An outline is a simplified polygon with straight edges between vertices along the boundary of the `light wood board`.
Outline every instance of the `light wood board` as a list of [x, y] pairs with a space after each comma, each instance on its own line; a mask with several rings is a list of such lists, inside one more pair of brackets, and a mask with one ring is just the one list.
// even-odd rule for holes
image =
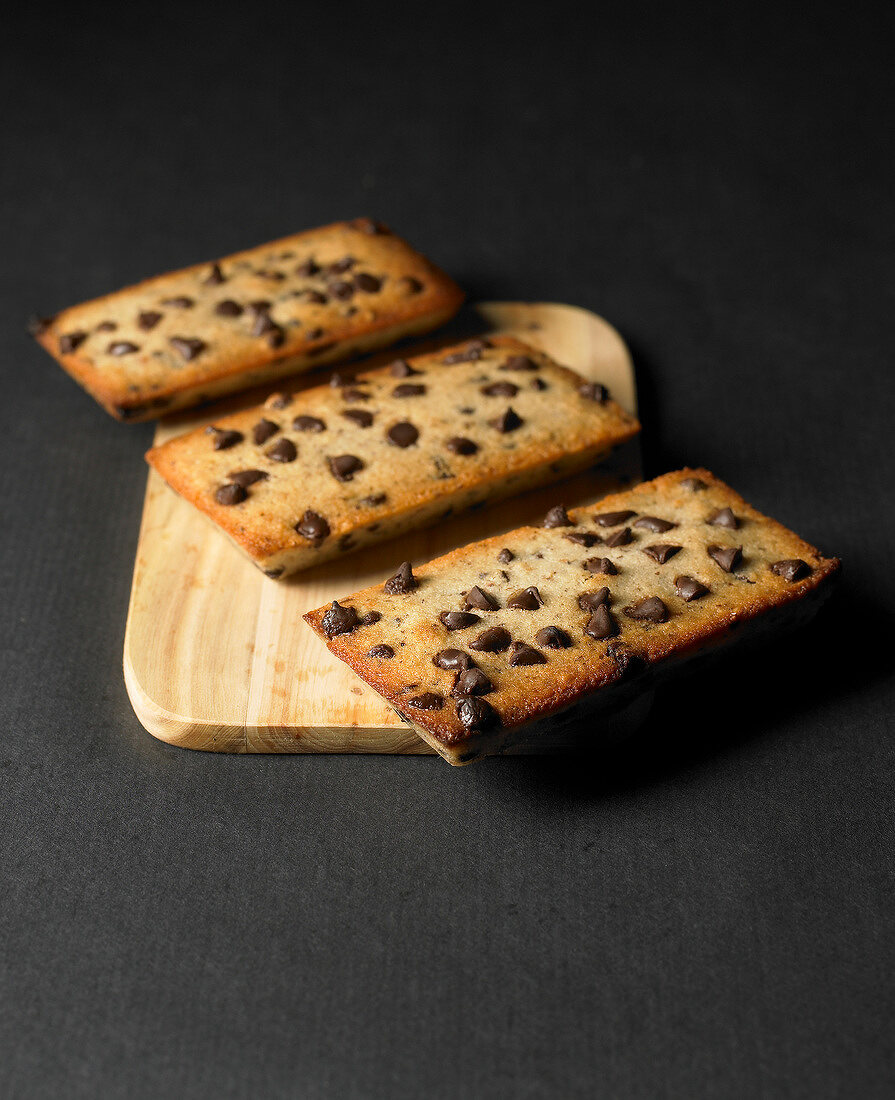
[[[331, 655], [301, 619], [303, 612], [387, 577], [401, 559], [424, 562], [459, 545], [541, 519], [547, 508], [561, 500], [568, 506], [588, 504], [640, 475], [640, 450], [636, 440], [617, 451], [606, 467], [451, 520], [281, 581], [265, 578], [206, 518], [171, 491], [154, 471], [149, 473], [125, 636], [124, 675], [129, 695], [140, 722], [155, 736], [182, 747], [231, 752], [324, 752], [431, 753], [378, 695]], [[615, 329], [591, 312], [561, 304], [483, 303], [465, 310], [463, 335], [499, 331], [514, 334], [588, 377], [605, 383], [626, 410], [637, 412], [634, 376], [629, 352]], [[156, 443], [259, 399], [248, 395], [158, 425]], [[421, 351], [456, 341], [456, 332], [418, 346]], [[321, 382], [320, 372], [288, 386], [293, 389]], [[366, 366], [394, 358], [394, 352], [372, 358]]]

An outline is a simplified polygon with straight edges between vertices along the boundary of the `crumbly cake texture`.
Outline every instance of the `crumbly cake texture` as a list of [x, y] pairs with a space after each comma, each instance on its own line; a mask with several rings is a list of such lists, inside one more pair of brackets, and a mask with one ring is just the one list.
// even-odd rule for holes
[[[575, 706], [609, 705], [652, 683], [650, 674], [744, 636], [802, 619], [814, 596], [824, 597], [840, 562], [828, 558], [780, 524], [760, 514], [706, 469], [685, 469], [603, 499], [596, 505], [567, 513], [561, 504], [547, 513], [543, 527], [526, 527], [458, 549], [421, 567], [406, 563], [387, 581], [304, 615], [331, 651], [387, 700], [452, 765], [502, 751], [531, 733], [534, 724]], [[598, 706], [585, 729], [599, 737]]]
[[266, 402], [164, 443], [147, 453], [147, 460], [178, 493], [209, 516], [268, 575], [278, 578], [446, 517], [477, 503], [499, 499], [585, 468], [640, 430], [637, 421], [612, 401], [606, 389], [553, 362], [550, 357], [513, 338], [494, 336], [354, 375], [335, 373], [330, 383], [292, 395], [274, 394]]
[[32, 331], [39, 343], [115, 418], [137, 421], [154, 418], [194, 404], [386, 346], [402, 338], [429, 331], [454, 316], [464, 296], [452, 280], [383, 225], [363, 217], [300, 233], [220, 259], [156, 277], [33, 323]]

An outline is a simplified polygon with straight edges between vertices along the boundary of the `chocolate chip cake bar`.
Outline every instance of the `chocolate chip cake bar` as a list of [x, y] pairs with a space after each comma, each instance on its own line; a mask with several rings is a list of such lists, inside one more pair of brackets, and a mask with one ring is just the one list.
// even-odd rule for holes
[[571, 513], [559, 504], [548, 512], [541, 527], [527, 527], [465, 547], [417, 568], [406, 562], [384, 583], [308, 613], [305, 618], [332, 652], [389, 701], [423, 739], [453, 765], [509, 749], [516, 742], [574, 724], [594, 739], [599, 738], [599, 716], [651, 685], [657, 673], [691, 657], [765, 629], [797, 622], [826, 594], [840, 562], [826, 557], [780, 524], [760, 514], [707, 470], [685, 470], [669, 474]]
[[33, 335], [113, 417], [135, 421], [149, 419], [207, 400], [385, 346], [407, 336], [426, 332], [447, 321], [458, 310], [464, 296], [452, 280], [385, 227], [365, 217], [293, 235], [219, 260], [163, 275], [33, 323]]
[[205, 513], [270, 577], [281, 577], [361, 547], [434, 522], [479, 503], [504, 498], [586, 468], [639, 431], [639, 424], [611, 399], [606, 388], [554, 363], [547, 355], [509, 337], [494, 336], [354, 375], [334, 374], [330, 383], [292, 395], [274, 394], [264, 403], [166, 442], [148, 453], [147, 460], [178, 493]]

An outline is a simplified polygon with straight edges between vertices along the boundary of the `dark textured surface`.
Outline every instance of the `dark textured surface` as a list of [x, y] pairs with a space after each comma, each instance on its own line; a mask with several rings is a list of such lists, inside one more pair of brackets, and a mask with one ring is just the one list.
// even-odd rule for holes
[[[580, 25], [569, 6], [535, 22], [500, 25], [417, 8], [402, 27], [372, 7], [247, 9], [232, 23], [187, 5], [169, 14], [131, 5], [90, 20], [17, 12], [4, 24], [2, 231], [2, 725], [0, 821], [0, 1094], [13, 1097], [891, 1096], [895, 1085], [892, 1030], [895, 953], [891, 641], [893, 245], [891, 17], [853, 7], [803, 24], [751, 14], [737, 21], [636, 7]], [[752, 501], [846, 563], [837, 599], [801, 636], [663, 693], [638, 744], [589, 761], [499, 760], [457, 772], [435, 759], [347, 757], [226, 758], [182, 752], [153, 741], [132, 715], [120, 674], [122, 635], [152, 427], [113, 423], [22, 332], [24, 320], [157, 272], [360, 212], [387, 219], [479, 296], [570, 301], [594, 308], [618, 324], [637, 357], [648, 475], [688, 462], [708, 465]]]

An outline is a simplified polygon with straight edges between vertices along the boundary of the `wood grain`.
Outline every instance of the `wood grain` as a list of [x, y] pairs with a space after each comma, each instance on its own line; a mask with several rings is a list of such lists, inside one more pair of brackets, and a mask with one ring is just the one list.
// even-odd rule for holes
[[[636, 440], [617, 451], [606, 467], [421, 531], [279, 582], [266, 578], [223, 537], [208, 520], [169, 489], [153, 471], [149, 475], [125, 636], [124, 675], [129, 695], [140, 722], [155, 736], [182, 747], [230, 752], [431, 753], [382, 700], [330, 654], [300, 618], [303, 612], [389, 575], [398, 560], [425, 561], [456, 546], [537, 520], [559, 499], [569, 506], [591, 503], [626, 481], [640, 478], [639, 447]], [[466, 312], [473, 330], [508, 332], [545, 350], [561, 363], [609, 386], [615, 398], [629, 411], [636, 412], [635, 378], [628, 350], [614, 329], [591, 312], [561, 304], [483, 303]], [[156, 444], [214, 417], [206, 407], [198, 414], [159, 424]], [[215, 408], [225, 412], [251, 403], [256, 397], [244, 395]], [[642, 705], [613, 723], [621, 731], [638, 720]], [[290, 388], [319, 383], [319, 374]], [[421, 351], [448, 341], [443, 339], [418, 346]], [[540, 746], [521, 746], [519, 751], [540, 751]]]

